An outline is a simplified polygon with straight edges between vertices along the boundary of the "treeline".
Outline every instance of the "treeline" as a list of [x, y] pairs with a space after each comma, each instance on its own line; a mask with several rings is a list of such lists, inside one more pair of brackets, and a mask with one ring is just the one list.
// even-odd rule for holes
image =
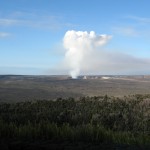
[[64, 99], [60, 98], [56, 100], [48, 101], [46, 100], [22, 102], [18, 103], [0, 103], [0, 139], [5, 140], [11, 139], [18, 140], [49, 140], [57, 142], [58, 141], [80, 142], [101, 143], [121, 144], [147, 146], [149, 147], [150, 139], [150, 95], [137, 95], [129, 96], [121, 98], [110, 97], [106, 96], [96, 97], [83, 97], [77, 100], [72, 98]]

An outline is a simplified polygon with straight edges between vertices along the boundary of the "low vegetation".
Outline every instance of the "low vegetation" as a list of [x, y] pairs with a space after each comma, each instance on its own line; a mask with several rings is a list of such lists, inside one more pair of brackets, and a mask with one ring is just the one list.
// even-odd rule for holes
[[[49, 101], [45, 100], [11, 103], [0, 103], [0, 138], [3, 143], [7, 143], [9, 145], [15, 141], [48, 141], [51, 143], [82, 143], [83, 146], [85, 143], [90, 144], [94, 146], [98, 145], [102, 147], [105, 145], [105, 147], [109, 144], [110, 147], [134, 146], [137, 148], [146, 149], [150, 148], [150, 95], [136, 95], [124, 97], [122, 98], [110, 97], [106, 96], [92, 97], [83, 97], [77, 100], [72, 98], [65, 99], [59, 98], [57, 100]], [[63, 144], [62, 149], [66, 146]]]

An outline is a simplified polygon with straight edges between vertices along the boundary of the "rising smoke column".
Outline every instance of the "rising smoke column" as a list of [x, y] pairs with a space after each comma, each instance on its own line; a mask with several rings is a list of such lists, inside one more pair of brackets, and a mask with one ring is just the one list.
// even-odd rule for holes
[[[65, 35], [63, 40], [64, 48], [66, 49], [65, 58], [65, 62], [66, 62], [68, 66], [70, 71], [69, 74], [70, 74], [72, 78], [77, 78], [80, 73], [81, 70], [85, 64], [85, 62], [88, 62], [87, 59], [90, 59], [90, 54], [94, 53], [97, 48], [107, 43], [107, 41], [112, 37], [108, 35], [96, 35], [94, 31], [89, 32], [89, 33], [86, 31], [78, 31], [70, 30], [72, 31], [67, 31]], [[86, 64], [87, 66], [88, 68], [88, 64]], [[92, 58], [92, 55], [91, 56]]]

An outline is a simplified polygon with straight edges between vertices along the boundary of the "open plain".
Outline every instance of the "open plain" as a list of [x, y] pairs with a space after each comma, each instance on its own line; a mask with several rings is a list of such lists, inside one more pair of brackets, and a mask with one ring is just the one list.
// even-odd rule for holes
[[55, 99], [61, 97], [63, 98], [72, 97], [76, 98], [84, 96], [101, 96], [106, 95], [120, 97], [127, 95], [140, 94], [150, 94], [150, 76], [143, 76], [145, 75], [139, 76], [81, 76], [77, 79], [72, 79], [68, 76], [29, 76], [5, 75], [1, 75], [0, 78], [0, 101], [2, 102], [6, 101], [8, 102], [19, 101], [42, 100], [46, 99], [48, 100]]

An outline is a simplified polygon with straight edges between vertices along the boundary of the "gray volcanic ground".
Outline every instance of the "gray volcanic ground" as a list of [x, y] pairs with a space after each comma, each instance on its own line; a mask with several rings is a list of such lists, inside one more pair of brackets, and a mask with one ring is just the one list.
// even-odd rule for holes
[[84, 77], [80, 76], [79, 79], [72, 79], [67, 76], [25, 76], [5, 75], [1, 75], [0, 78], [0, 101], [19, 101], [32, 100], [55, 99], [60, 97], [64, 98], [69, 97], [94, 96], [108, 95], [111, 96], [120, 96], [138, 94], [150, 94], [150, 76], [88, 76]]

